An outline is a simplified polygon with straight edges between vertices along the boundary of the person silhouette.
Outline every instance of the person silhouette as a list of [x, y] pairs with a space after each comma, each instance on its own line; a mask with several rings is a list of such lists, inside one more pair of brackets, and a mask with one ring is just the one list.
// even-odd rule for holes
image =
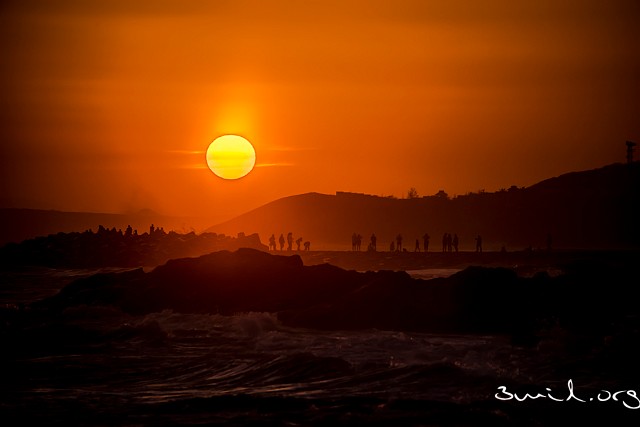
[[419, 239], [416, 239], [415, 242], [415, 247], [414, 252], [420, 252], [420, 246]]
[[288, 246], [287, 249], [288, 251], [292, 251], [293, 237], [292, 232], [289, 232], [287, 235], [287, 242]]
[[303, 240], [303, 239], [304, 238], [300, 237], [295, 241], [297, 245], [297, 251], [300, 251], [300, 246]]
[[354, 232], [352, 235], [352, 251], [356, 251], [357, 245], [357, 234]]
[[371, 236], [370, 241], [370, 243], [372, 251], [376, 251], [377, 238], [374, 232]]
[[458, 253], [459, 237], [458, 239], [457, 233], [455, 233], [453, 238], [452, 243], [454, 249], [456, 253]]
[[305, 251], [309, 251], [310, 249], [310, 243], [311, 245], [310, 241], [306, 241], [305, 243], [304, 241], [304, 249]]
[[396, 250], [398, 251], [402, 251], [402, 242], [403, 238], [401, 234], [398, 234], [396, 237]]
[[269, 250], [277, 251], [276, 250], [276, 241], [275, 236], [273, 233], [269, 239]]
[[391, 241], [390, 246], [390, 252], [394, 252], [395, 250], [395, 245], [394, 241]]
[[476, 252], [482, 252], [482, 237], [479, 235], [475, 238], [476, 242]]
[[361, 249], [362, 236], [359, 234], [357, 234], [356, 239], [356, 250], [358, 251], [362, 250]]
[[283, 234], [281, 234], [279, 238], [280, 251], [283, 251], [284, 247], [285, 241]]
[[430, 238], [429, 234], [425, 233], [423, 237], [423, 246], [425, 254], [428, 250]]

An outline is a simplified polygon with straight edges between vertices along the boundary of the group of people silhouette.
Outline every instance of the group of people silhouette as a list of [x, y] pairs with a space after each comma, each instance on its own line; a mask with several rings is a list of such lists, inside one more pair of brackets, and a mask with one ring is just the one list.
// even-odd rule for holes
[[[442, 252], [450, 252], [454, 251], [457, 253], [459, 250], [459, 238], [456, 232], [453, 236], [449, 233], [444, 233], [442, 240]], [[482, 238], [480, 234], [475, 237], [476, 244], [475, 251], [482, 253]]]
[[[295, 241], [297, 246], [296, 250], [301, 252], [301, 245], [302, 243], [305, 251], [309, 251], [311, 242], [306, 240], [303, 245], [303, 237], [298, 237]], [[293, 251], [293, 246], [294, 240], [292, 232], [288, 232], [286, 239], [287, 247], [287, 251]], [[274, 234], [272, 234], [269, 239], [269, 250], [276, 251], [278, 250], [276, 244], [276, 239]], [[285, 238], [283, 234], [280, 234], [277, 242], [280, 248], [279, 251], [284, 251], [285, 242]]]
[[360, 251], [361, 247], [362, 239], [363, 239], [362, 235], [353, 232], [352, 237], [352, 251]]
[[[422, 237], [423, 242], [423, 246], [422, 249], [423, 249], [425, 253], [429, 250], [430, 237], [428, 233], [425, 233]], [[414, 252], [421, 252], [420, 242], [420, 238], [416, 238], [415, 243]]]
[[[353, 232], [352, 237], [352, 251], [360, 251], [362, 243], [363, 236], [358, 233]], [[377, 250], [377, 237], [374, 232], [370, 237], [370, 241], [367, 247], [367, 251], [371, 252]]]
[[[121, 237], [126, 237], [153, 236], [163, 236], [167, 235], [163, 227], [156, 227], [151, 223], [148, 233], [144, 233], [140, 236], [137, 229], [133, 229], [131, 225], [127, 226], [124, 232], [120, 229], [117, 229], [114, 227], [110, 229], [106, 228], [102, 225], [99, 224], [97, 234], [101, 236], [112, 235], [117, 235]], [[88, 231], [92, 232], [91, 230]]]
[[[286, 244], [286, 251], [294, 251], [293, 242], [296, 246], [295, 251], [310, 251], [310, 241], [304, 241], [301, 236], [294, 240], [293, 232], [290, 232], [285, 235], [281, 233], [277, 240], [273, 233], [269, 239], [269, 251], [285, 251]], [[457, 233], [453, 233], [445, 232], [442, 237], [441, 253], [458, 253], [460, 248], [460, 239]], [[426, 232], [423, 236], [415, 239], [414, 252], [429, 252], [431, 236]], [[398, 233], [394, 239], [389, 243], [389, 252], [406, 252], [409, 250], [403, 245], [404, 239], [402, 234]], [[354, 231], [351, 237], [351, 251], [361, 251], [362, 247], [363, 235]], [[369, 253], [377, 251], [378, 236], [372, 232], [366, 249]], [[479, 253], [483, 252], [483, 237], [479, 234], [472, 239], [475, 241], [475, 252]], [[552, 244], [551, 234], [547, 234], [546, 249], [550, 252]], [[164, 233], [164, 229], [155, 229], [155, 234]], [[154, 234], [153, 224], [150, 231], [150, 235]], [[130, 234], [131, 232], [128, 228], [125, 234]], [[502, 251], [507, 252], [504, 246]]]
[[449, 233], [444, 233], [442, 240], [442, 252], [451, 252], [453, 251], [458, 252], [459, 240], [457, 233], [453, 236]]
[[[452, 234], [447, 232], [442, 236], [442, 252], [459, 252], [459, 238], [457, 233]], [[415, 243], [414, 252], [419, 252], [424, 251], [425, 253], [429, 251], [430, 239], [430, 235], [426, 232], [422, 237], [422, 248], [420, 242], [420, 238], [416, 238]], [[390, 242], [389, 249], [390, 252], [407, 252], [406, 247], [403, 247], [403, 237], [400, 233]], [[352, 251], [361, 251], [362, 236], [355, 232], [352, 235]], [[367, 249], [369, 251], [377, 251], [377, 238], [374, 232], [370, 237], [370, 242]], [[478, 234], [475, 238], [476, 244], [475, 252], [482, 252], [482, 237]]]

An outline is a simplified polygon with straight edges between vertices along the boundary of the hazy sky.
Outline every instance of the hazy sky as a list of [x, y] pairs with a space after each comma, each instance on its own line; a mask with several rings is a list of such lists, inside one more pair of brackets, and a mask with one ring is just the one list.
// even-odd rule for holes
[[[524, 186], [570, 171], [588, 169], [624, 160], [626, 139], [640, 141], [640, 2], [611, 0], [368, 1], [128, 1], [3, 1], [0, 8], [2, 98], [0, 132], [0, 206], [112, 212], [150, 208], [165, 214], [209, 216], [214, 223], [284, 196], [314, 191], [331, 194], [337, 190], [403, 197], [411, 186], [424, 196], [442, 189], [453, 195], [481, 189], [492, 191], [512, 185]], [[241, 134], [255, 145], [258, 167], [239, 181], [223, 181], [206, 168], [204, 151], [213, 139], [222, 134]]]

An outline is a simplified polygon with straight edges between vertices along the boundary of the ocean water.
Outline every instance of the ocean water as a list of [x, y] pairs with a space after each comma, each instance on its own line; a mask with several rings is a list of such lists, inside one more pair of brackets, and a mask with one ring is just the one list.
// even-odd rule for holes
[[[615, 402], [596, 404], [531, 400], [521, 402], [496, 399], [499, 385], [518, 391], [553, 389], [555, 396], [567, 397], [567, 380], [572, 379], [583, 394], [604, 388], [615, 390], [620, 387], [619, 379], [593, 370], [597, 357], [571, 354], [560, 331], [550, 330], [545, 340], [533, 347], [516, 347], [508, 336], [444, 335], [379, 330], [323, 331], [284, 327], [272, 313], [241, 313], [231, 316], [180, 313], [166, 311], [135, 317], [108, 307], [73, 307], [54, 317], [18, 307], [17, 302], [41, 295], [25, 288], [22, 296], [16, 283], [37, 282], [34, 277], [22, 275], [4, 276], [12, 292], [4, 294], [3, 307], [0, 413], [4, 425], [121, 425], [132, 426], [155, 425], [377, 425], [381, 426], [464, 425], [555, 425], [556, 421], [621, 417], [622, 422], [637, 421], [636, 413]], [[71, 271], [69, 278], [92, 273]], [[56, 292], [52, 284], [42, 294]], [[52, 271], [33, 273], [51, 277]]]

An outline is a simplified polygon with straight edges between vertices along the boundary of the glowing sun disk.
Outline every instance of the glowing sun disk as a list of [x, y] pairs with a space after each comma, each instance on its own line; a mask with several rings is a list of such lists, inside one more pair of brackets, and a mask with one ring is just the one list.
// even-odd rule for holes
[[243, 137], [236, 135], [224, 135], [215, 139], [209, 146], [206, 153], [207, 164], [213, 173], [224, 179], [237, 179], [245, 176], [254, 168], [256, 156], [255, 150], [251, 143]]

